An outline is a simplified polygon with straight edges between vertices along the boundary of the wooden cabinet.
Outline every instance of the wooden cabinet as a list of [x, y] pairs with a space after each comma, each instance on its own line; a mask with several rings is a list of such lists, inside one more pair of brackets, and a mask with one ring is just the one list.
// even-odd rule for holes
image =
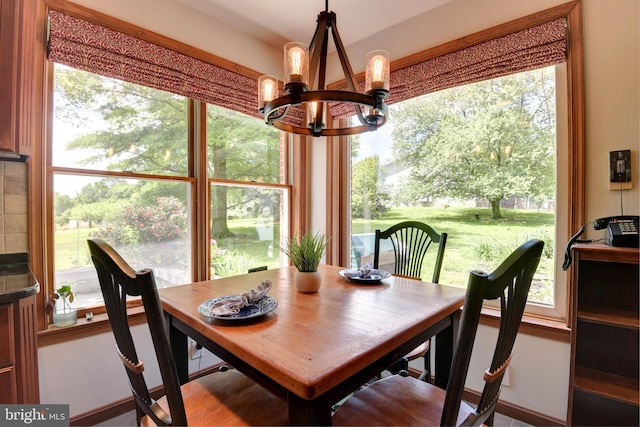
[[0, 404], [12, 404], [39, 403], [39, 383], [37, 353], [37, 343], [35, 323], [35, 294], [27, 297], [16, 299], [12, 301], [0, 303]]
[[0, 62], [0, 157], [18, 157], [32, 154], [34, 141], [38, 136], [42, 121], [42, 89], [44, 80], [44, 30], [41, 26], [44, 2], [35, 0], [0, 0]]
[[591, 425], [639, 425], [639, 250], [635, 248], [621, 248], [598, 244], [579, 244], [574, 246], [573, 287], [571, 294], [570, 318], [572, 327], [571, 340], [571, 357], [567, 424], [584, 426]]

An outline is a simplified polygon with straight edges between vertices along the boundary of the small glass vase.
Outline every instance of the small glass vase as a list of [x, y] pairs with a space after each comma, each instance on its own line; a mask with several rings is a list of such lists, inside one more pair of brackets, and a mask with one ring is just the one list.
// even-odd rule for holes
[[53, 313], [53, 323], [54, 327], [64, 327], [73, 325], [77, 323], [77, 308], [73, 307], [66, 307], [66, 310], [56, 307]]

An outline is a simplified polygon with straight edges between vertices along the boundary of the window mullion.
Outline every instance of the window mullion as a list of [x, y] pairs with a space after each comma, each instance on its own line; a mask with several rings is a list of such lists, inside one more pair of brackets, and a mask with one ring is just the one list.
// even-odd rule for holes
[[193, 260], [193, 280], [209, 280], [210, 238], [209, 217], [210, 213], [209, 206], [210, 191], [208, 179], [207, 148], [207, 107], [206, 103], [190, 100], [190, 107], [190, 149], [192, 158], [193, 172], [196, 179], [195, 186], [192, 190], [193, 199], [192, 224]]

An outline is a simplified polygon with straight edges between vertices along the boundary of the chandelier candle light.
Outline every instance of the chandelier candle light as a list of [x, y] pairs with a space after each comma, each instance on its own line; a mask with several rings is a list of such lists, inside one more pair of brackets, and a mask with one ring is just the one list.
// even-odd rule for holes
[[[384, 100], [389, 96], [389, 53], [380, 49], [366, 54], [365, 85], [365, 92], [361, 93], [337, 30], [335, 12], [328, 12], [328, 0], [325, 0], [325, 11], [318, 14], [317, 27], [309, 47], [303, 43], [294, 42], [284, 45], [284, 88], [286, 95], [278, 97], [278, 80], [275, 76], [263, 75], [258, 80], [258, 111], [264, 115], [265, 122], [281, 130], [301, 135], [326, 136], [353, 135], [375, 130], [385, 124], [388, 113], [388, 108]], [[329, 31], [330, 29], [348, 88], [348, 90], [326, 90], [325, 85]], [[326, 128], [326, 118], [330, 103], [346, 103], [353, 104], [355, 114], [359, 120], [359, 124], [343, 128]], [[290, 108], [300, 106], [306, 110], [299, 126], [283, 122]], [[313, 83], [317, 83], [317, 88], [312, 91]]]

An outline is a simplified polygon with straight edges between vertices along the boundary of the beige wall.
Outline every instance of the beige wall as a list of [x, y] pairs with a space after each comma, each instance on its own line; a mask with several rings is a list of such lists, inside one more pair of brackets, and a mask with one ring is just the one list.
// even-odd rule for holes
[[0, 161], [0, 187], [2, 196], [0, 199], [0, 254], [24, 253], [28, 252], [28, 248], [27, 203], [27, 168], [26, 163], [20, 162], [10, 162]]
[[[639, 0], [586, 0], [583, 7], [585, 56], [586, 142], [587, 167], [586, 172], [586, 220], [590, 221], [596, 218], [621, 214], [621, 195], [619, 191], [609, 190], [608, 175], [608, 151], [632, 149], [633, 189], [621, 192], [625, 214], [640, 214], [640, 159], [638, 155], [640, 146], [640, 35], [639, 31], [640, 5]], [[603, 238], [603, 232], [590, 230], [590, 238]]]
[[[608, 190], [607, 173], [608, 151], [631, 148], [633, 167], [633, 189], [622, 194], [625, 214], [639, 214], [639, 122], [640, 39], [639, 32], [640, 10], [638, 0], [583, 0], [585, 63], [587, 169], [586, 176], [586, 220], [620, 213], [620, 193]], [[281, 51], [227, 29], [223, 23], [211, 21], [168, 0], [110, 0], [75, 0], [79, 3], [211, 52], [258, 71], [281, 75]], [[122, 386], [126, 381], [121, 367], [111, 369], [113, 356], [109, 350], [111, 335], [103, 334], [91, 338], [91, 345], [73, 342], [40, 349], [41, 402], [71, 402], [71, 415], [81, 414], [128, 396]], [[387, 48], [395, 59], [485, 28], [565, 2], [556, 0], [454, 0], [433, 11], [433, 15], [421, 15], [402, 25], [386, 30], [382, 36], [347, 47], [349, 54], [358, 55], [374, 48]], [[502, 394], [504, 400], [558, 420], [565, 420], [569, 370], [569, 345], [530, 336], [520, 336], [517, 342], [511, 372], [511, 384]], [[480, 344], [473, 353], [472, 370], [485, 370], [486, 349]], [[74, 366], [74, 376], [58, 374], [57, 365], [63, 355], [66, 366]], [[322, 203], [314, 209], [313, 224], [323, 223], [324, 198], [317, 198]], [[314, 180], [323, 182], [322, 165], [315, 163], [313, 172]], [[95, 380], [96, 366], [101, 366], [100, 394], [96, 393]], [[494, 330], [482, 326], [478, 337], [490, 337]], [[477, 388], [477, 379], [470, 377], [468, 387]], [[594, 238], [600, 238], [602, 232], [592, 232]], [[314, 17], [310, 17], [310, 32], [312, 28]]]

